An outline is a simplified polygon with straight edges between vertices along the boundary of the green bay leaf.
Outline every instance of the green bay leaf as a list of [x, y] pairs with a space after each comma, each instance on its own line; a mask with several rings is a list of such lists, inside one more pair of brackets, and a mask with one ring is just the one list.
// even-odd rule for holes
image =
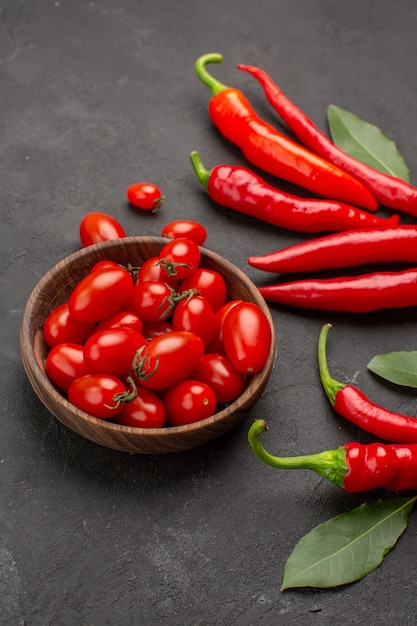
[[386, 137], [378, 127], [363, 120], [350, 112], [333, 105], [329, 105], [327, 115], [331, 136], [334, 143], [345, 152], [359, 161], [387, 174], [398, 177], [410, 183], [410, 172], [404, 160], [393, 141]]
[[374, 356], [367, 365], [368, 369], [382, 378], [395, 384], [415, 388], [417, 388], [417, 351], [398, 351]]
[[408, 518], [413, 508], [417, 496], [382, 499], [363, 504], [349, 512], [341, 514], [315, 528], [299, 541], [286, 563], [281, 591], [289, 588], [304, 587], [329, 588], [353, 582], [362, 578], [378, 567], [406, 528], [408, 523]]

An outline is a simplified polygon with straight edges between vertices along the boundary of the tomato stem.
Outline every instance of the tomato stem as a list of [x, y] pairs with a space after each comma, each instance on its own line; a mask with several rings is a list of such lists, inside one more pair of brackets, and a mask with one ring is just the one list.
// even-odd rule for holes
[[119, 392], [114, 395], [112, 399], [115, 406], [105, 405], [105, 407], [111, 409], [115, 409], [119, 408], [120, 404], [128, 403], [132, 401], [136, 398], [137, 394], [137, 388], [135, 383], [130, 375], [127, 379], [129, 386], [131, 387], [131, 391], [126, 390], [122, 392]]
[[154, 368], [150, 372], [150, 365], [148, 356], [142, 357], [142, 353], [146, 347], [146, 344], [139, 348], [134, 357], [132, 364], [132, 368], [137, 378], [142, 381], [147, 380], [153, 376], [157, 370], [159, 365], [159, 357], [160, 356], [156, 355], [155, 360], [155, 364]]

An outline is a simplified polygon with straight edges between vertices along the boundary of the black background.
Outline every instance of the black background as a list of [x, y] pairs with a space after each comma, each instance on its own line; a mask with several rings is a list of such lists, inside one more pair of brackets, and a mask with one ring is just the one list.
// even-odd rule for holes
[[[205, 52], [222, 52], [223, 64], [208, 68], [221, 82], [241, 88], [264, 119], [280, 124], [254, 79], [236, 70], [237, 62], [257, 65], [268, 71], [285, 92], [326, 132], [326, 107], [333, 103], [380, 127], [398, 146], [416, 182], [417, 152], [416, 111], [417, 6], [411, 1], [260, 0], [256, 2], [128, 0], [1, 0], [0, 11], [1, 360], [0, 501], [0, 623], [10, 625], [168, 624], [173, 626], [279, 624], [414, 624], [416, 620], [417, 522], [412, 514], [407, 531], [379, 568], [359, 582], [337, 589], [279, 591], [285, 562], [298, 540], [316, 525], [386, 493], [347, 495], [312, 473], [275, 471], [256, 461], [247, 445], [247, 430], [254, 417], [265, 417], [270, 428], [264, 442], [270, 451], [284, 455], [311, 453], [336, 447], [352, 439], [373, 440], [334, 414], [321, 388], [317, 371], [316, 346], [321, 325], [333, 322], [327, 353], [334, 378], [357, 384], [368, 396], [394, 410], [415, 415], [415, 393], [387, 387], [369, 373], [365, 366], [376, 353], [415, 349], [415, 310], [387, 311], [365, 316], [273, 308], [277, 345], [277, 362], [265, 392], [247, 419], [226, 436], [193, 451], [163, 456], [128, 455], [90, 444], [59, 424], [36, 399], [22, 368], [18, 338], [20, 321], [27, 297], [40, 278], [57, 262], [79, 248], [78, 227], [81, 217], [94, 209], [116, 216], [129, 235], [157, 235], [171, 219], [189, 218], [201, 221], [208, 231], [207, 247], [227, 257], [260, 284], [266, 277], [247, 266], [246, 258], [309, 238], [303, 235], [274, 228], [214, 205], [195, 178], [187, 155], [197, 149], [208, 169], [220, 163], [247, 164], [237, 149], [222, 139], [207, 117], [208, 89], [194, 76], [194, 61]], [[147, 179], [161, 186], [167, 198], [158, 215], [137, 214], [124, 200], [127, 185]]]

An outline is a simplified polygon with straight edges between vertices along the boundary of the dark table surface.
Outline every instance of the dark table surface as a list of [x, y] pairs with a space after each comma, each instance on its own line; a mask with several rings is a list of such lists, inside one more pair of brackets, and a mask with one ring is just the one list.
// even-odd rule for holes
[[[265, 277], [247, 266], [247, 257], [308, 239], [307, 235], [276, 229], [213, 204], [195, 179], [188, 156], [197, 149], [209, 169], [219, 163], [247, 164], [239, 151], [222, 139], [207, 117], [208, 91], [194, 75], [194, 61], [205, 52], [222, 52], [223, 64], [209, 68], [222, 82], [242, 88], [265, 119], [280, 124], [253, 79], [235, 70], [238, 62], [260, 65], [327, 133], [326, 106], [333, 103], [380, 127], [397, 145], [416, 181], [417, 154], [416, 109], [417, 7], [410, 1], [259, 0], [255, 2], [139, 0], [3, 0], [0, 5], [1, 296], [0, 579], [0, 623], [10, 626], [168, 624], [173, 626], [279, 624], [416, 624], [416, 517], [380, 567], [357, 583], [329, 590], [280, 590], [285, 562], [295, 545], [313, 527], [364, 502], [391, 495], [384, 493], [347, 495], [312, 473], [273, 470], [256, 461], [247, 444], [247, 429], [256, 416], [268, 420], [268, 448], [284, 455], [311, 453], [338, 446], [352, 439], [373, 440], [334, 414], [319, 384], [316, 355], [318, 333], [325, 322], [334, 324], [329, 346], [332, 374], [341, 381], [353, 382], [372, 398], [394, 410], [416, 414], [415, 394], [384, 385], [367, 371], [366, 364], [375, 353], [415, 349], [416, 310], [388, 311], [365, 315], [341, 314], [272, 308], [277, 337], [277, 362], [263, 397], [240, 425], [218, 440], [188, 452], [158, 456], [130, 455], [93, 445], [60, 425], [39, 402], [24, 374], [19, 351], [19, 326], [26, 301], [35, 284], [55, 263], [79, 248], [78, 225], [84, 214], [97, 209], [117, 217], [129, 235], [157, 235], [171, 219], [189, 218], [201, 221], [208, 231], [207, 247], [227, 257], [258, 283]], [[160, 184], [167, 198], [158, 215], [139, 215], [126, 204], [125, 187], [143, 179]]]

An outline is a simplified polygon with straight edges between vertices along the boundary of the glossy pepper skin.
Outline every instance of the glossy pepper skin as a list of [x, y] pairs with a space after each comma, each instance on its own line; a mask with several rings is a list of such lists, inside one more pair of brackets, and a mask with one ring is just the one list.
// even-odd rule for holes
[[374, 263], [398, 262], [417, 263], [417, 225], [398, 225], [386, 228], [375, 228], [350, 230], [340, 233], [332, 234], [306, 241], [264, 255], [248, 257], [248, 264], [255, 268], [270, 272], [284, 273], [309, 272], [350, 267]]
[[337, 232], [355, 228], [366, 229], [375, 227], [384, 228], [398, 223], [398, 216], [394, 215], [387, 219], [383, 219], [361, 209], [335, 201], [320, 199], [308, 199], [295, 196], [279, 190], [269, 185], [260, 177], [250, 170], [240, 166], [218, 165], [209, 172], [204, 166], [198, 153], [194, 151], [189, 155], [197, 178], [206, 189], [210, 198], [220, 205], [279, 227], [294, 231], [312, 233], [330, 231]]
[[327, 324], [322, 329], [319, 337], [318, 348], [318, 362], [321, 382], [324, 390], [335, 412], [357, 426], [381, 439], [391, 442], [417, 444], [417, 418], [390, 411], [372, 402], [358, 389], [352, 385], [342, 383], [333, 379], [329, 372], [326, 354], [326, 348], [327, 338], [331, 325]]
[[416, 216], [417, 212], [417, 188], [400, 178], [388, 175], [360, 162], [337, 147], [294, 103], [289, 100], [266, 72], [254, 66], [239, 64], [237, 69], [245, 71], [255, 77], [262, 87], [269, 102], [299, 140], [312, 151], [333, 163], [359, 180], [370, 190], [379, 203], [396, 210]]
[[326, 279], [304, 279], [273, 285], [262, 286], [257, 289], [267, 301], [280, 304], [308, 309], [360, 313], [376, 311], [385, 309], [417, 306], [417, 268], [396, 272], [378, 272], [355, 276]]
[[259, 419], [255, 421], [249, 429], [248, 438], [249, 444], [253, 452], [258, 459], [273, 468], [286, 469], [308, 469], [327, 479], [336, 486], [349, 493], [357, 493], [380, 489], [399, 491], [417, 490], [417, 445], [408, 445], [373, 443], [365, 445], [357, 442], [350, 442], [334, 450], [328, 450], [317, 454], [291, 457], [280, 457], [269, 454], [263, 447], [260, 441], [260, 435], [268, 429], [264, 420]]
[[213, 95], [209, 103], [209, 114], [212, 121], [225, 138], [237, 145], [250, 162], [268, 173], [291, 182], [326, 198], [331, 198], [370, 210], [376, 210], [378, 203], [366, 187], [349, 174], [280, 133], [271, 125], [262, 120], [256, 113], [243, 93], [238, 89], [227, 87], [216, 80], [206, 71], [207, 63], [217, 63], [222, 61], [222, 54], [210, 53], [200, 56], [195, 65], [196, 73], [200, 80], [211, 89]]

